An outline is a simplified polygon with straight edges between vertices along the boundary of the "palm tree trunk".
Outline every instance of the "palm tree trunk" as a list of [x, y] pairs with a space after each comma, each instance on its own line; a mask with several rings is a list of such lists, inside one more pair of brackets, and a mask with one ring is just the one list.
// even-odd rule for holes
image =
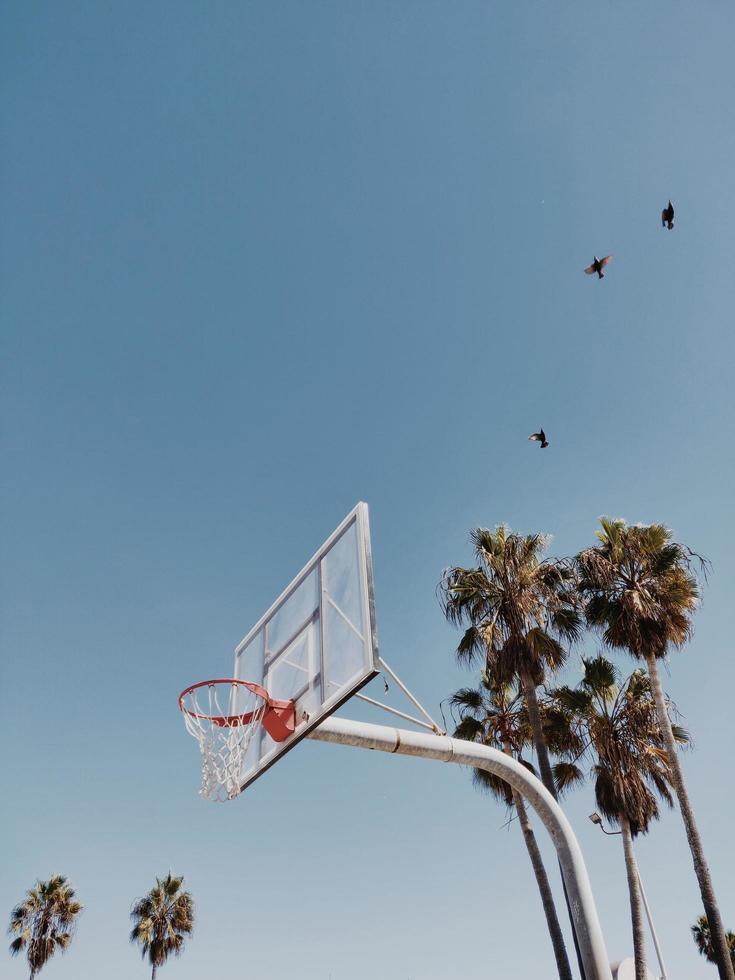
[[[554, 799], [559, 800], [554, 780], [544, 734], [535, 686], [531, 677], [527, 674], [522, 674], [521, 681], [524, 697], [532, 729], [534, 746], [539, 764], [539, 768], [542, 782]], [[571, 927], [574, 946], [579, 969], [582, 980], [586, 980], [586, 976], [580, 950], [575, 926], [566, 886], [560, 864], [560, 869], [563, 890]]]
[[520, 793], [513, 789], [513, 800], [541, 897], [544, 912], [551, 939], [560, 980], [572, 980], [572, 973], [548, 878], [523, 799]]
[[158, 965], [154, 964], [152, 969], [151, 980], [155, 980], [157, 971], [157, 966]]
[[638, 870], [633, 847], [632, 836], [629, 821], [624, 817], [620, 815], [619, 820], [622, 836], [630, 902], [635, 965], [635, 974], [636, 980], [646, 980], [646, 959], [641, 897], [639, 883]]
[[551, 793], [555, 800], [558, 798], [544, 736], [535, 685], [528, 674], [524, 674], [521, 678], [522, 687], [533, 735], [534, 748], [536, 752], [542, 781], [547, 790]]
[[669, 759], [673, 783], [679, 803], [704, 908], [710, 928], [713, 954], [717, 963], [720, 980], [735, 980], [735, 976], [726, 936], [694, 814], [685, 785], [678, 749], [674, 737], [663, 691], [656, 657], [651, 654], [646, 656], [646, 661], [656, 704], [659, 723], [661, 727]]

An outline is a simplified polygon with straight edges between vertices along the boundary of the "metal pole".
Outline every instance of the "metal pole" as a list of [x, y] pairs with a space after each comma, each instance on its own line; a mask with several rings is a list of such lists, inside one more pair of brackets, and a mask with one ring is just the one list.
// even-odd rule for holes
[[423, 715], [430, 724], [431, 728], [436, 734], [441, 735], [445, 734], [441, 728], [435, 723], [428, 712], [408, 689], [390, 667], [382, 658], [378, 658], [381, 666], [395, 682], [405, 695]]
[[359, 692], [355, 692], [352, 696], [388, 712], [419, 726], [436, 733], [436, 729], [434, 725], [430, 725], [406, 713], [396, 709], [388, 705], [382, 703]]
[[[660, 946], [645, 892], [636, 859], [636, 874], [645, 911], [657, 956], [661, 973], [661, 980], [668, 980]], [[592, 813], [590, 818], [602, 831], [606, 835], [611, 836], [620, 835], [622, 831], [615, 832], [606, 830], [598, 813]]]
[[339, 718], [333, 716], [326, 719], [306, 737], [311, 739], [398, 754], [445, 761], [487, 770], [499, 776], [524, 796], [542, 820], [554, 843], [569, 896], [571, 911], [577, 935], [587, 980], [611, 980], [611, 970], [589, 880], [580, 847], [565, 814], [541, 782], [516, 760], [495, 749], [482, 745], [442, 736], [393, 728]]
[[661, 980], [668, 980], [660, 946], [647, 899], [639, 870], [637, 872], [639, 887], [650, 930], [657, 956], [661, 975]]

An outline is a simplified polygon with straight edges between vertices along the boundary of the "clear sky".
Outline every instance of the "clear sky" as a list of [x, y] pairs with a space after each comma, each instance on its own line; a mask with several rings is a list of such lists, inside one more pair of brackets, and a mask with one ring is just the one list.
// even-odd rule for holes
[[[733, 341], [734, 7], [726, 2], [491, 3], [487, 0], [275, 0], [268, 2], [27, 3], [4, 0], [0, 40], [2, 538], [3, 916], [40, 875], [69, 874], [86, 908], [72, 950], [42, 974], [60, 980], [148, 976], [127, 936], [130, 903], [169, 869], [184, 875], [197, 903], [197, 934], [161, 977], [265, 976], [275, 980], [448, 980], [459, 976], [540, 978], [555, 975], [540, 904], [518, 828], [455, 767], [305, 743], [232, 804], [218, 807], [198, 799], [198, 751], [182, 726], [175, 698], [186, 684], [231, 670], [234, 646], [357, 499], [370, 502], [381, 653], [430, 708], [473, 677], [458, 670], [435, 592], [443, 566], [470, 561], [469, 529], [499, 523], [553, 535], [552, 553], [569, 555], [592, 541], [599, 514], [666, 523], [714, 563], [691, 646], [673, 657], [667, 687], [696, 738], [684, 764], [727, 927], [735, 929], [732, 659]], [[700, 905], [680, 819], [672, 812], [637, 847], [672, 980], [714, 977], [688, 935]], [[567, 804], [587, 858], [611, 957], [631, 951], [622, 849], [585, 820], [594, 805], [589, 787]], [[616, 255], [603, 282], [582, 274], [593, 255]], [[565, 680], [576, 681], [580, 654], [599, 649], [589, 637], [572, 654]], [[677, 210], [675, 231], [663, 231], [658, 215], [670, 196]], [[26, 965], [2, 954], [2, 977], [26, 977]], [[526, 437], [541, 425], [552, 442], [543, 452]], [[349, 705], [342, 714], [389, 721]]]

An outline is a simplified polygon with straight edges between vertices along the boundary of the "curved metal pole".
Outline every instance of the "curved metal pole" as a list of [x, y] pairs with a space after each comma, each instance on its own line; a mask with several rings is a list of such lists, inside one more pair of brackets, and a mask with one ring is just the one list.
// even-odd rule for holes
[[438, 735], [427, 734], [333, 717], [328, 717], [306, 737], [311, 739], [392, 753], [440, 760], [487, 770], [499, 776], [524, 796], [539, 816], [549, 833], [556, 849], [567, 890], [587, 980], [611, 980], [611, 970], [589, 880], [579, 844], [564, 813], [543, 784], [516, 760], [499, 751], [486, 746]]

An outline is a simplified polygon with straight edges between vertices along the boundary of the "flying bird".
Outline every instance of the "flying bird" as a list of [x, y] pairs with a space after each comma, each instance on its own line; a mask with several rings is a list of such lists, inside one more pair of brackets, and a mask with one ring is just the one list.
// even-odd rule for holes
[[672, 230], [674, 226], [673, 220], [675, 212], [671, 201], [669, 200], [666, 208], [662, 210], [661, 216], [662, 220], [662, 226], [668, 227], [669, 230]]
[[540, 431], [529, 436], [529, 441], [537, 441], [541, 443], [541, 449], [546, 448], [549, 444], [546, 438], [544, 430], [540, 428]]
[[599, 259], [595, 255], [593, 258], [593, 262], [591, 265], [584, 269], [584, 272], [589, 275], [596, 273], [600, 279], [605, 277], [602, 269], [613, 259], [612, 254]]

